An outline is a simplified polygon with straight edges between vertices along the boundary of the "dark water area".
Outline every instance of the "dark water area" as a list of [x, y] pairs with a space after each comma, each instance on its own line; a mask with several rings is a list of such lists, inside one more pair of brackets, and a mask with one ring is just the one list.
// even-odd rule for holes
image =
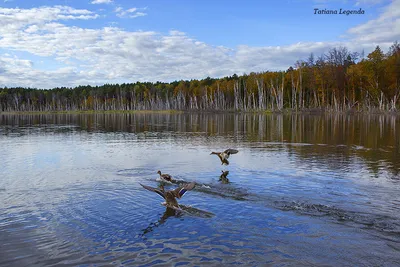
[[[400, 117], [392, 115], [339, 114], [297, 115], [273, 114], [214, 114], [210, 113], [150, 114], [69, 114], [47, 115], [0, 115], [0, 266], [219, 266], [230, 265], [253, 266], [400, 266]], [[185, 212], [172, 211], [161, 204], [163, 198], [141, 187], [139, 183], [154, 187], [159, 185], [157, 170], [171, 175], [178, 180], [178, 184], [164, 184], [167, 191], [187, 182], [196, 181], [196, 187], [177, 201], [185, 207]], [[239, 149], [239, 153], [230, 156], [228, 166], [223, 166], [217, 156], [210, 155], [210, 151], [221, 151], [227, 148]], [[230, 171], [223, 178], [221, 171]]]

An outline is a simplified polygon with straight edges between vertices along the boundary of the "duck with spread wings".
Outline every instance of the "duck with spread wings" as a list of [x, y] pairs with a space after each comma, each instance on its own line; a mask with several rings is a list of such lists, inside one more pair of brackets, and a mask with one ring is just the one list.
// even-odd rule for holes
[[221, 162], [221, 165], [229, 165], [229, 163], [228, 159], [231, 154], [237, 154], [239, 151], [235, 149], [226, 149], [225, 151], [221, 152], [211, 152], [210, 156], [211, 155], [216, 155], [220, 158]]
[[163, 186], [159, 187], [161, 188], [156, 188], [140, 184], [143, 187], [148, 190], [156, 193], [165, 199], [165, 203], [163, 203], [163, 204], [168, 207], [181, 209], [176, 199], [178, 198], [178, 199], [182, 198], [184, 194], [188, 191], [192, 190], [195, 186], [196, 182], [192, 182], [190, 183], [179, 187], [173, 190], [167, 191], [165, 191]]

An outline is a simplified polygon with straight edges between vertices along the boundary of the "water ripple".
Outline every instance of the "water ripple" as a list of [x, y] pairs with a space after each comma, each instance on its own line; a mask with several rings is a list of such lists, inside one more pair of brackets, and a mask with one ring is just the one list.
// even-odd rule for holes
[[[89, 265], [122, 266], [183, 265], [304, 266], [378, 266], [384, 263], [392, 267], [399, 263], [400, 239], [399, 208], [400, 200], [398, 135], [394, 134], [400, 124], [390, 119], [385, 127], [375, 128], [372, 122], [367, 130], [364, 118], [355, 117], [350, 125], [338, 117], [269, 116], [226, 114], [139, 115], [125, 114], [121, 115], [74, 115], [17, 117], [0, 115], [0, 230], [0, 266], [80, 266]], [[158, 195], [143, 189], [138, 183], [159, 186], [157, 170], [171, 174], [179, 183], [164, 185], [168, 191], [186, 182], [196, 181], [197, 186], [178, 201], [188, 212], [170, 212], [161, 204], [162, 200]], [[210, 151], [236, 147], [240, 152], [230, 157], [230, 166], [221, 166], [218, 158], [209, 155]], [[222, 171], [229, 171], [229, 175], [221, 177]]]

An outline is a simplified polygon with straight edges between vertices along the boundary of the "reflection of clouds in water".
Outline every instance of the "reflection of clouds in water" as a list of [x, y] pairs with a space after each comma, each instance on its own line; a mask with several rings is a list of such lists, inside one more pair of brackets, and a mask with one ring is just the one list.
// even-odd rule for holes
[[[380, 236], [371, 238], [370, 230], [358, 231], [368, 220], [360, 215], [366, 212], [373, 213], [373, 231], [388, 230], [396, 223], [392, 219], [398, 212], [400, 183], [387, 177], [397, 166], [398, 155], [378, 150], [397, 151], [389, 137], [399, 138], [388, 134], [388, 140], [378, 138], [374, 129], [364, 132], [355, 131], [361, 139], [347, 137], [349, 124], [342, 125], [339, 120], [326, 119], [324, 123], [338, 127], [336, 136], [330, 131], [309, 130], [319, 124], [311, 118], [299, 116], [294, 126], [292, 117], [257, 116], [257, 120], [250, 120], [251, 115], [227, 115], [215, 116], [189, 115], [169, 116], [169, 123], [162, 123], [166, 116], [104, 115], [60, 116], [81, 127], [75, 131], [51, 133], [38, 131], [34, 134], [24, 133], [16, 137], [1, 136], [0, 160], [6, 164], [0, 170], [0, 187], [5, 189], [0, 194], [0, 208], [9, 208], [23, 219], [30, 220], [24, 212], [31, 209], [38, 217], [31, 224], [41, 224], [58, 229], [58, 239], [82, 245], [86, 259], [91, 259], [87, 252], [101, 253], [100, 263], [107, 256], [138, 257], [138, 262], [151, 262], [161, 258], [166, 261], [175, 256], [208, 250], [206, 257], [216, 256], [225, 262], [231, 262], [225, 254], [234, 250], [252, 259], [254, 252], [274, 254], [278, 261], [282, 259], [274, 250], [285, 251], [291, 256], [296, 255], [297, 259], [305, 259], [304, 251], [285, 244], [296, 244], [299, 235], [315, 259], [321, 247], [327, 252], [340, 246], [357, 263], [368, 252], [387, 254], [393, 252], [386, 246], [379, 247], [377, 252], [372, 244], [381, 243]], [[146, 235], [149, 243], [138, 241], [141, 230], [162, 218], [164, 210], [157, 195], [145, 194], [139, 188], [139, 182], [148, 181], [151, 186], [157, 186], [158, 170], [171, 174], [174, 178], [204, 185], [191, 191], [190, 198], [183, 198], [182, 202], [216, 214], [215, 218], [203, 220], [193, 216], [171, 217]], [[222, 167], [218, 158], [209, 155], [211, 151], [229, 148], [239, 149], [239, 153], [230, 158], [230, 165]], [[229, 184], [220, 182], [221, 169], [229, 172]], [[196, 119], [201, 133], [191, 132], [190, 119]], [[96, 131], [89, 130], [87, 124], [89, 119], [96, 121]], [[131, 119], [136, 133], [126, 126], [126, 119]], [[397, 130], [390, 125], [379, 129], [384, 136], [386, 129]], [[176, 249], [171, 255], [163, 257], [161, 252]], [[359, 242], [363, 244], [357, 250], [350, 246]], [[344, 261], [333, 257], [331, 263], [344, 263]], [[184, 249], [191, 244], [198, 246], [192, 249]], [[354, 124], [363, 127], [355, 117]], [[145, 121], [148, 132], [142, 132]], [[338, 219], [347, 226], [336, 224]], [[241, 123], [234, 120], [246, 117]], [[314, 236], [325, 236], [324, 240]], [[336, 240], [334, 244], [325, 240]], [[162, 132], [167, 127], [170, 132]], [[354, 240], [350, 245], [346, 240]], [[321, 253], [320, 259], [327, 257]], [[260, 120], [264, 128], [260, 129]]]
[[152, 169], [155, 167], [139, 167], [135, 168], [132, 168], [119, 170], [117, 171], [117, 175], [128, 177], [136, 177], [153, 176], [157, 177], [157, 173]]

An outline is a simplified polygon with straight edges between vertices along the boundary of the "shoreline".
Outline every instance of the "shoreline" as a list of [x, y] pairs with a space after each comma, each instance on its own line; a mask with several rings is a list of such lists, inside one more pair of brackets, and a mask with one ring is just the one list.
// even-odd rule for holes
[[336, 111], [320, 109], [311, 109], [297, 110], [285, 109], [281, 111], [261, 110], [263, 111], [257, 110], [238, 111], [230, 110], [82, 110], [60, 111], [0, 111], [0, 115], [67, 115], [102, 114], [180, 114], [187, 113], [224, 114], [298, 114], [321, 115], [326, 113], [331, 114], [346, 114], [350, 115], [359, 114], [369, 114], [392, 115], [400, 115], [400, 111], [396, 111], [364, 110], [360, 111], [354, 110], [340, 111]]
[[132, 114], [175, 114], [184, 113], [184, 111], [174, 110], [72, 110], [70, 111], [8, 111], [0, 112], [0, 115], [60, 115], [64, 114], [69, 115], [92, 114], [125, 114], [123, 113]]

